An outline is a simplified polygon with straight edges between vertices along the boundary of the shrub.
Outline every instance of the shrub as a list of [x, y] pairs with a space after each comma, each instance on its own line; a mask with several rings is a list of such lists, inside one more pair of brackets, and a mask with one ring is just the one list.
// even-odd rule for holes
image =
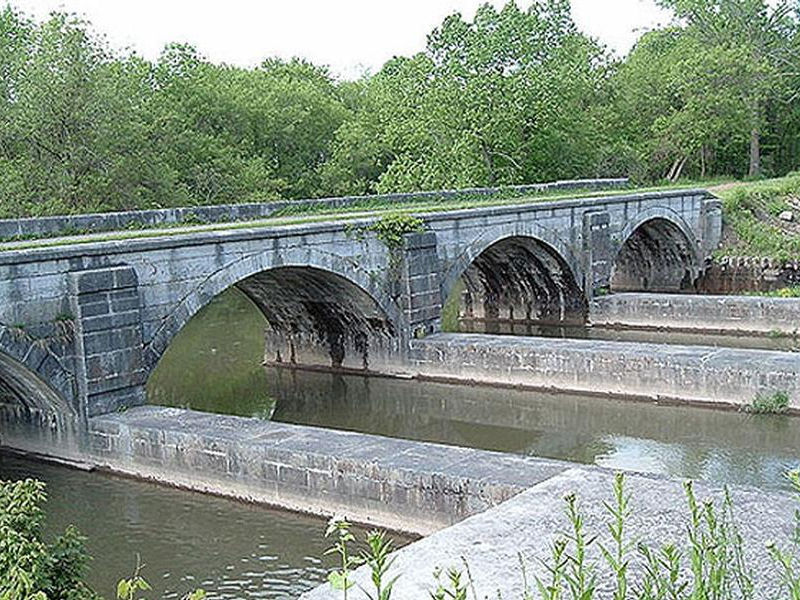
[[790, 399], [788, 394], [784, 391], [774, 391], [776, 392], [759, 394], [749, 403], [743, 409], [746, 413], [764, 415], [771, 414], [782, 414], [788, 411]]

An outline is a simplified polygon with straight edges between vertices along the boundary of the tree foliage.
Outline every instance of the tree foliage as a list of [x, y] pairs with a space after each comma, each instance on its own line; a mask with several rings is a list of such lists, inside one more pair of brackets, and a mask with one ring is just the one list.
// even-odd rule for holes
[[0, 600], [91, 600], [98, 597], [82, 583], [84, 573], [88, 560], [84, 547], [84, 539], [72, 525], [50, 545], [44, 542], [41, 535], [44, 516], [42, 505], [45, 500], [44, 484], [33, 480], [26, 480], [17, 482], [0, 482]]
[[797, 10], [789, 2], [770, 3], [765, 0], [659, 0], [675, 15], [672, 23], [644, 34], [627, 57], [619, 59], [575, 26], [568, 0], [535, 0], [529, 5], [481, 6], [471, 21], [453, 13], [431, 32], [424, 50], [414, 56], [393, 58], [376, 73], [355, 81], [337, 81], [325, 68], [300, 60], [268, 59], [253, 69], [211, 63], [190, 45], [169, 44], [156, 62], [115, 50], [84, 21], [59, 12], [40, 23], [9, 7], [0, 10], [0, 216], [32, 215], [457, 187], [527, 183], [561, 178], [628, 175], [642, 182], [691, 175], [779, 175], [797, 168], [800, 160], [800, 45]]

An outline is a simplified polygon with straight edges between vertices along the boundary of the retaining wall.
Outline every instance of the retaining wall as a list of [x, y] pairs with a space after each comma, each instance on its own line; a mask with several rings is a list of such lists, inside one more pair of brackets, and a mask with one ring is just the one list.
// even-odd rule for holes
[[730, 256], [714, 259], [706, 268], [697, 284], [698, 290], [711, 293], [726, 293], [731, 294], [755, 291], [772, 291], [787, 287], [800, 286], [800, 260], [779, 260], [767, 258]]
[[749, 296], [676, 295], [637, 293], [623, 293], [596, 298], [590, 303], [589, 320], [593, 325], [736, 332], [746, 332], [795, 334], [800, 331], [800, 298], [780, 298]]
[[645, 398], [721, 404], [742, 405], [749, 403], [759, 394], [783, 391], [789, 393], [791, 408], [800, 409], [800, 354], [770, 351], [638, 343], [608, 342], [593, 340], [534, 338], [464, 334], [437, 334], [411, 343], [410, 360], [414, 374], [442, 379], [558, 389], [570, 391], [634, 396]]
[[93, 462], [114, 471], [161, 482], [326, 516], [341, 514], [372, 525], [419, 534], [427, 534], [498, 504], [529, 487], [568, 468], [569, 463], [360, 434], [153, 406], [147, 406], [93, 418], [89, 422], [89, 448]]

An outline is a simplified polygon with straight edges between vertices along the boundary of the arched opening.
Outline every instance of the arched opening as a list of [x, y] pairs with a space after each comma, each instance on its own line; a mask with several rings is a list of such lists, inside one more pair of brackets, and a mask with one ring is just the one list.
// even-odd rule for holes
[[637, 291], [672, 292], [691, 291], [695, 289], [697, 274], [696, 251], [691, 241], [678, 225], [664, 218], [654, 218], [639, 225], [624, 242], [618, 253], [612, 272], [611, 283], [611, 290], [615, 292]]
[[77, 426], [77, 414], [67, 399], [47, 383], [40, 375], [23, 363], [7, 354], [0, 352], [0, 445], [29, 450], [41, 450], [48, 445], [57, 443], [67, 448], [66, 442], [71, 441]]
[[587, 310], [584, 296], [573, 272], [566, 260], [550, 245], [532, 237], [512, 236], [501, 240], [488, 247], [470, 263], [452, 289], [445, 308], [448, 318], [445, 329], [469, 332], [536, 334], [538, 327], [556, 325], [576, 325], [585, 323]]
[[182, 326], [160, 357], [147, 383], [148, 401], [155, 404], [186, 407], [204, 411], [269, 418], [274, 403], [271, 394], [271, 380], [277, 371], [264, 369], [264, 365], [340, 368], [361, 370], [377, 368], [383, 359], [390, 360], [399, 348], [396, 322], [366, 290], [344, 276], [315, 267], [284, 266], [268, 269], [236, 282], [208, 302]]
[[396, 331], [392, 322], [375, 300], [366, 291], [342, 276], [320, 269], [308, 267], [278, 267], [251, 276], [237, 283], [236, 287], [247, 295], [265, 316], [267, 323], [265, 358], [267, 362], [299, 364], [318, 364], [335, 368], [347, 367], [368, 370], [376, 359], [384, 359], [396, 349]]

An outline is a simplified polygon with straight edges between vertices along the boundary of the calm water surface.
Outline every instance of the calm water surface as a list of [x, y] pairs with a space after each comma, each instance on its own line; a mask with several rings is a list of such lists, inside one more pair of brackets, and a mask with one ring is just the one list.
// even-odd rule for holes
[[204, 587], [214, 599], [265, 598], [293, 598], [316, 585], [326, 577], [330, 561], [321, 559], [328, 544], [324, 537], [325, 521], [224, 499], [96, 473], [87, 473], [0, 454], [0, 479], [37, 478], [47, 483], [46, 534], [53, 537], [72, 522], [88, 539], [88, 550], [94, 558], [90, 566], [89, 584], [106, 598], [113, 598], [117, 579], [130, 574], [135, 567], [137, 551], [145, 565], [143, 573], [159, 598], [178, 598], [193, 587]]
[[[235, 291], [224, 294], [197, 315], [177, 337], [148, 384], [149, 397], [153, 403], [282, 421], [563, 459], [591, 464], [727, 483], [781, 487], [781, 473], [799, 464], [800, 417], [750, 417], [732, 412], [601, 398], [262, 368], [264, 319], [244, 296]], [[95, 557], [89, 580], [109, 598], [117, 579], [131, 571], [139, 551], [159, 597], [176, 598], [194, 585], [210, 590], [212, 598], [291, 598], [320, 581], [327, 573], [320, 559], [326, 546], [322, 521], [218, 498], [92, 473], [87, 473], [0, 456], [0, 478], [38, 477], [49, 483], [48, 530], [52, 533], [74, 522], [89, 538], [89, 549]], [[719, 345], [738, 345], [740, 341], [721, 340]]]

